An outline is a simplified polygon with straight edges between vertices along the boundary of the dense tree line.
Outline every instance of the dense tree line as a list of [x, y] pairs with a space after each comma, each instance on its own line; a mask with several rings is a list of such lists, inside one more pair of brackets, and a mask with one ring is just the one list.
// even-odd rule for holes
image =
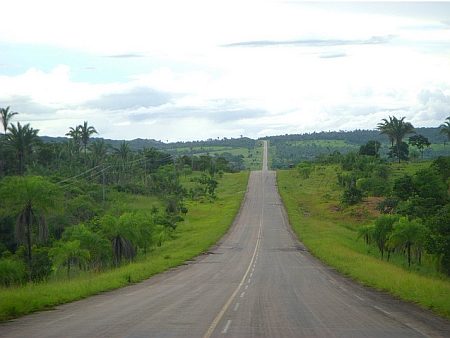
[[[330, 154], [337, 152], [343, 155], [352, 152], [357, 152], [360, 147], [365, 145], [369, 142], [379, 142], [380, 147], [378, 151], [380, 155], [392, 159], [392, 151], [394, 154], [394, 158], [398, 159], [397, 153], [399, 149], [392, 149], [392, 145], [385, 135], [376, 130], [356, 130], [354, 131], [336, 131], [307, 133], [303, 134], [273, 136], [265, 138], [269, 141], [271, 146], [275, 151], [275, 155], [272, 159], [272, 168], [277, 169], [286, 169], [295, 164], [301, 161], [322, 161], [328, 158]], [[414, 128], [416, 134], [410, 137], [403, 139], [404, 144], [400, 142], [400, 155], [402, 160], [410, 159], [415, 160], [427, 158], [436, 158], [439, 156], [449, 155], [447, 150], [439, 151], [428, 148], [430, 144], [441, 144], [446, 145], [448, 142], [448, 136], [443, 132], [443, 126], [436, 128]], [[413, 140], [418, 137], [420, 137], [418, 144]], [[422, 142], [425, 138], [428, 142], [428, 145]], [[340, 143], [335, 141], [343, 141]], [[409, 140], [412, 137], [413, 141]]]
[[[137, 256], [170, 239], [177, 225], [188, 211], [185, 205], [186, 199], [214, 199], [218, 182], [216, 178], [226, 172], [239, 171], [239, 163], [231, 163], [226, 157], [203, 155], [198, 157], [186, 155], [177, 158], [153, 147], [132, 151], [128, 142], [122, 141], [115, 148], [99, 138], [91, 138], [99, 132], [86, 121], [74, 127], [70, 127], [63, 142], [43, 142], [38, 133], [30, 124], [11, 123], [19, 115], [8, 108], [1, 108], [3, 131], [0, 137], [0, 284], [7, 286], [23, 282], [44, 280], [63, 271], [69, 278], [76, 272], [109, 269], [134, 260]], [[134, 208], [127, 202], [137, 195], [149, 196], [153, 202], [145, 211]], [[192, 177], [189, 189], [183, 186], [180, 179], [182, 175]]]

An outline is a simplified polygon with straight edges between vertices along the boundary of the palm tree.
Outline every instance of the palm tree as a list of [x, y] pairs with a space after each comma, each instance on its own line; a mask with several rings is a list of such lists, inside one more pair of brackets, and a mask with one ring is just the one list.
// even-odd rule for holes
[[389, 116], [389, 122], [385, 119], [383, 119], [384, 123], [379, 123], [377, 129], [381, 130], [381, 134], [384, 134], [388, 136], [391, 142], [392, 148], [392, 162], [394, 158], [393, 150], [394, 140], [397, 145], [397, 153], [399, 164], [401, 160], [400, 154], [401, 146], [403, 139], [407, 134], [411, 134], [415, 133], [413, 125], [409, 122], [405, 122], [405, 116], [399, 119], [394, 116], [392, 117]]
[[393, 226], [393, 231], [389, 238], [389, 242], [391, 247], [398, 248], [402, 248], [406, 249], [407, 253], [408, 267], [410, 267], [411, 261], [411, 248], [414, 246], [421, 248], [424, 240], [425, 228], [422, 224], [420, 219], [415, 219], [411, 221], [406, 217], [401, 217]]
[[[390, 115], [389, 117], [389, 121], [386, 119], [382, 119], [383, 123], [378, 123], [377, 128], [379, 131], [380, 129], [382, 135], [387, 135], [391, 143], [391, 149], [393, 149], [394, 145], [395, 138], [393, 130], [393, 119]], [[392, 150], [392, 162], [394, 162], [394, 153]]]
[[97, 139], [88, 147], [92, 155], [92, 167], [94, 167], [100, 165], [105, 159], [107, 155], [110, 145], [105, 143], [106, 142], [102, 139]]
[[99, 134], [98, 133], [94, 127], [90, 126], [88, 126], [88, 122], [84, 120], [84, 124], [78, 126], [79, 130], [79, 135], [84, 146], [84, 150], [85, 164], [86, 166], [86, 161], [87, 145], [90, 139], [91, 135], [95, 134]]
[[136, 252], [134, 244], [139, 236], [134, 226], [128, 222], [128, 218], [125, 213], [118, 219], [111, 215], [105, 215], [102, 219], [103, 230], [106, 236], [109, 240], [115, 257], [115, 261], [117, 266], [121, 264], [122, 258], [131, 261], [136, 256]]
[[13, 116], [19, 114], [16, 112], [9, 112], [10, 106], [6, 107], [8, 108], [0, 108], [0, 112], [3, 126], [4, 132], [5, 135], [7, 130], [9, 123], [9, 122]]
[[446, 135], [448, 140], [450, 141], [450, 116], [448, 117], [447, 117], [445, 122], [442, 124], [441, 124], [439, 128], [440, 128], [439, 135], [443, 134]]
[[77, 156], [79, 153], [79, 151], [81, 139], [81, 133], [80, 129], [81, 125], [77, 126], [75, 128], [71, 127], [70, 128], [69, 132], [64, 135], [71, 137], [73, 139], [74, 151], [74, 152]]
[[80, 239], [66, 242], [62, 241], [58, 241], [53, 244], [53, 248], [49, 249], [49, 254], [53, 259], [55, 265], [59, 268], [59, 266], [66, 265], [67, 269], [67, 274], [69, 281], [70, 279], [71, 266], [75, 264], [81, 265], [87, 263], [90, 257], [90, 254], [88, 250], [82, 248]]
[[117, 162], [119, 181], [122, 175], [125, 180], [127, 176], [125, 173], [131, 169], [131, 165], [129, 162], [132, 153], [131, 152], [130, 148], [129, 143], [126, 143], [126, 141], [122, 141], [120, 144], [119, 148], [113, 148], [114, 153], [117, 157]]
[[[7, 211], [17, 215], [14, 232], [16, 241], [18, 245], [24, 244], [27, 248], [30, 279], [33, 271], [32, 248], [33, 239], [45, 240], [48, 236], [48, 230], [45, 215], [51, 211], [58, 210], [59, 192], [56, 186], [43, 177], [37, 176], [29, 176], [25, 177], [13, 176], [7, 176], [2, 181], [0, 187], [0, 195], [1, 199], [6, 205]], [[37, 236], [32, 233], [37, 225]]]
[[17, 127], [12, 124], [7, 129], [11, 132], [5, 135], [6, 137], [6, 144], [15, 151], [19, 161], [19, 170], [21, 177], [23, 174], [23, 170], [24, 162], [27, 156], [32, 153], [33, 147], [38, 144], [39, 144], [40, 140], [38, 136], [39, 129], [34, 129], [30, 127], [30, 123], [23, 126], [18, 121]]
[[404, 121], [405, 117], [402, 117], [400, 120], [395, 117], [393, 119], [393, 129], [395, 138], [397, 145], [397, 154], [399, 162], [399, 164], [401, 160], [400, 155], [401, 142], [402, 143], [404, 137], [408, 134], [415, 134], [414, 127], [410, 122], [406, 122]]
[[381, 254], [381, 259], [383, 259], [385, 250], [389, 251], [388, 252], [388, 257], [387, 259], [389, 262], [390, 250], [387, 244], [388, 244], [389, 239], [393, 229], [393, 224], [398, 220], [398, 216], [388, 215], [381, 215], [376, 219], [372, 234], [372, 237], [376, 244]]

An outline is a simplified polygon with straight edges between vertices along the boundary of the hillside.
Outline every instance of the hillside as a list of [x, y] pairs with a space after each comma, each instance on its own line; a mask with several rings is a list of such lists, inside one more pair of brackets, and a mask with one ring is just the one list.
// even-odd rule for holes
[[[201, 141], [180, 142], [166, 143], [152, 139], [136, 139], [129, 141], [125, 141], [129, 146], [130, 150], [137, 151], [146, 148], [155, 148], [177, 157], [185, 155], [199, 156], [204, 155], [220, 155], [225, 152], [234, 154], [239, 153], [244, 157], [252, 156], [251, 151], [259, 147], [261, 139], [268, 140], [271, 148], [272, 169], [285, 168], [300, 161], [309, 160], [313, 161], [319, 156], [326, 156], [336, 151], [342, 154], [359, 151], [360, 146], [364, 145], [369, 141], [374, 140], [381, 143], [380, 155], [386, 159], [390, 144], [388, 138], [375, 130], [355, 130], [353, 131], [335, 131], [273, 136], [269, 136], [255, 140], [247, 137], [234, 138], [212, 139]], [[448, 155], [449, 151], [445, 145], [446, 139], [443, 135], [439, 135], [439, 128], [416, 128], [416, 133], [425, 136], [432, 145], [424, 151], [424, 160], [435, 158], [442, 155]], [[40, 138], [45, 142], [56, 142], [61, 143], [70, 139], [63, 137], [50, 137], [44, 136]], [[103, 139], [113, 148], [118, 148], [123, 141], [119, 140]], [[410, 146], [410, 152], [416, 148]], [[95, 137], [91, 141], [101, 138]]]

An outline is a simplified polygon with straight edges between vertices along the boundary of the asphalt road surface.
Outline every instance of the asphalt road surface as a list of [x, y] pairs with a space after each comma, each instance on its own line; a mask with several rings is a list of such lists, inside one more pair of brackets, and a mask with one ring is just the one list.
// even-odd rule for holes
[[174, 269], [138, 284], [58, 307], [54, 310], [30, 315], [0, 326], [0, 337], [234, 337], [444, 337], [450, 337], [450, 321], [420, 309], [415, 305], [404, 303], [388, 295], [362, 286], [340, 275], [311, 256], [291, 232], [277, 189], [275, 172], [267, 171], [267, 160], [265, 155], [262, 171], [251, 172], [246, 194], [239, 213], [226, 236], [207, 254], [179, 268]]

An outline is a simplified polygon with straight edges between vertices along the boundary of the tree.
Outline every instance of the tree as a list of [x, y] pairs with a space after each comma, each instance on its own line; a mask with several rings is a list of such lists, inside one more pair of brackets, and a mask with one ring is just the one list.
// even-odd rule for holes
[[[415, 133], [413, 125], [409, 122], [404, 122], [405, 117], [402, 117], [400, 120], [395, 117], [393, 117], [393, 132], [396, 141], [397, 147], [397, 154], [399, 154], [400, 156], [401, 150], [401, 146], [403, 138], [408, 134]], [[399, 155], [399, 157], [399, 164], [401, 160]]]
[[86, 166], [87, 150], [87, 145], [90, 139], [91, 135], [95, 134], [99, 134], [98, 133], [94, 127], [90, 126], [88, 126], [88, 122], [84, 120], [84, 124], [78, 126], [79, 130], [79, 135], [84, 146], [84, 150], [85, 164]]
[[394, 148], [390, 148], [390, 152], [388, 152], [388, 155], [391, 156], [398, 158], [399, 160], [408, 161], [409, 157], [409, 147], [407, 143], [405, 142], [401, 142], [400, 146], [396, 145]]
[[355, 205], [363, 200], [363, 191], [354, 186], [350, 186], [344, 190], [342, 201], [343, 203], [351, 205]]
[[[2, 180], [0, 188], [0, 196], [6, 208], [3, 210], [17, 215], [14, 232], [16, 242], [20, 245], [25, 244], [27, 250], [30, 278], [32, 274], [33, 270], [32, 243], [35, 238], [42, 241], [48, 237], [48, 229], [45, 215], [58, 208], [59, 194], [59, 189], [45, 178], [38, 176], [19, 177], [15, 176], [8, 176]], [[37, 230], [37, 236], [33, 233]]]
[[134, 244], [138, 238], [138, 231], [134, 225], [132, 221], [131, 223], [126, 212], [119, 219], [109, 214], [104, 216], [101, 221], [103, 226], [103, 230], [107, 238], [109, 239], [115, 258], [116, 265], [120, 265], [123, 257], [130, 262], [136, 256], [136, 252]]
[[309, 161], [305, 161], [297, 163], [296, 167], [299, 172], [303, 177], [304, 179], [309, 178], [309, 176], [313, 170], [313, 164]]
[[[105, 238], [101, 232], [93, 230], [89, 226], [82, 224], [78, 224], [66, 228], [62, 236], [62, 240], [67, 242], [76, 240], [80, 241], [80, 248], [87, 250], [89, 253], [89, 262], [90, 268], [100, 269], [103, 264], [112, 258], [112, 249], [109, 240]], [[92, 222], [86, 222], [91, 225], [96, 223], [95, 218]]]
[[[397, 154], [400, 155], [401, 153], [401, 146], [403, 138], [408, 134], [415, 133], [413, 125], [409, 122], [405, 122], [405, 116], [399, 119], [394, 116], [393, 117], [389, 117], [389, 121], [383, 119], [384, 123], [379, 123], [377, 129], [381, 130], [381, 134], [384, 134], [388, 136], [391, 142], [392, 146], [393, 151], [394, 142], [395, 140], [397, 147]], [[399, 155], [398, 159], [400, 164], [401, 159]], [[394, 155], [392, 152], [392, 160], [394, 159]]]
[[13, 116], [19, 114], [16, 112], [9, 112], [10, 106], [6, 107], [8, 108], [0, 108], [0, 112], [5, 136], [6, 135], [7, 127], [8, 129], [9, 122]]
[[359, 155], [366, 155], [379, 157], [379, 150], [381, 146], [381, 143], [377, 141], [371, 140], [367, 142], [366, 145], [361, 146], [359, 151]]
[[430, 168], [419, 170], [413, 176], [405, 175], [394, 181], [393, 194], [401, 201], [398, 206], [397, 213], [414, 217], [418, 217], [425, 219], [434, 214], [442, 205], [446, 204], [448, 200], [447, 191], [447, 185], [446, 185], [434, 166]]
[[383, 259], [385, 250], [388, 250], [388, 261], [390, 252], [389, 248], [387, 244], [390, 236], [393, 229], [393, 225], [399, 218], [395, 216], [388, 214], [389, 215], [381, 215], [375, 220], [375, 224], [371, 234], [372, 238], [375, 242], [381, 254], [381, 259]]
[[38, 136], [39, 129], [34, 129], [30, 127], [30, 123], [23, 126], [18, 121], [17, 127], [12, 124], [8, 129], [10, 132], [10, 134], [6, 134], [6, 143], [10, 148], [14, 150], [19, 161], [19, 171], [20, 175], [23, 175], [23, 170], [24, 162], [28, 156], [32, 153], [33, 147], [41, 142]]
[[424, 149], [425, 147], [429, 147], [431, 144], [427, 138], [420, 134], [419, 135], [415, 135], [409, 138], [409, 144], [414, 146], [418, 148], [421, 153], [422, 159], [423, 161]]
[[445, 122], [442, 124], [441, 124], [439, 128], [440, 128], [439, 135], [443, 134], [447, 136], [447, 137], [450, 142], [450, 116], [448, 117], [447, 117]]
[[409, 157], [413, 159], [413, 163], [414, 161], [415, 163], [420, 156], [420, 153], [416, 150], [413, 150], [409, 155], [411, 156]]
[[93, 167], [97, 166], [103, 163], [107, 155], [110, 145], [106, 144], [104, 140], [100, 138], [100, 140], [97, 139], [88, 147], [92, 155], [91, 163]]
[[81, 134], [80, 125], [79, 125], [74, 128], [72, 127], [71, 126], [69, 132], [64, 135], [71, 137], [73, 141], [73, 152], [78, 158], [79, 153], [81, 138]]
[[53, 248], [49, 250], [49, 255], [53, 258], [54, 264], [58, 266], [66, 265], [67, 269], [67, 276], [70, 281], [70, 275], [71, 267], [75, 264], [83, 264], [88, 261], [89, 257], [89, 251], [80, 247], [81, 241], [77, 240], [65, 242], [61, 241], [55, 242]]
[[372, 225], [366, 225], [364, 226], [360, 226], [362, 227], [358, 228], [358, 239], [360, 238], [364, 238], [365, 243], [369, 245], [371, 243], [372, 239], [372, 235], [374, 228], [374, 226]]
[[429, 233], [425, 241], [424, 246], [428, 253], [435, 255], [439, 261], [440, 269], [447, 274], [450, 275], [450, 205], [446, 205], [431, 218], [426, 223]]
[[399, 178], [394, 181], [393, 192], [394, 196], [398, 198], [400, 200], [405, 201], [409, 199], [410, 197], [414, 197], [415, 193], [412, 176], [405, 174], [405, 175]]
[[[383, 121], [382, 123], [378, 123], [377, 128], [379, 131], [380, 129], [380, 134], [385, 135], [387, 135], [391, 143], [391, 147], [393, 150], [395, 139], [395, 137], [393, 129], [393, 119], [390, 115], [389, 117], [389, 121], [386, 119], [381, 120]], [[394, 162], [394, 155], [392, 152], [392, 162]]]
[[411, 221], [406, 217], [401, 217], [398, 221], [394, 223], [393, 227], [393, 231], [389, 239], [389, 243], [391, 247], [398, 248], [402, 248], [406, 249], [407, 254], [408, 268], [411, 264], [411, 247], [416, 246], [419, 250], [424, 242], [426, 229], [422, 224], [422, 219], [415, 219]]

